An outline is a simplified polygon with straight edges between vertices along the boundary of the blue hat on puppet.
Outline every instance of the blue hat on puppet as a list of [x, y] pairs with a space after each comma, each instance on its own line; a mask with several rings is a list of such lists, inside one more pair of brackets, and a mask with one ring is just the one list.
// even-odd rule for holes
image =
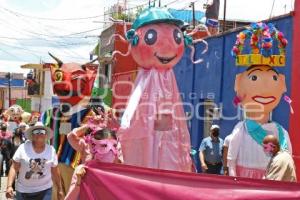
[[[179, 27], [181, 27], [185, 24], [182, 20], [174, 18], [168, 10], [163, 8], [149, 7], [140, 13], [140, 14], [136, 19], [133, 24], [131, 28], [126, 34], [126, 39], [130, 41], [133, 46], [137, 45], [138, 41], [138, 37], [134, 34], [137, 29], [146, 25], [158, 23], [166, 23], [173, 24]], [[192, 42], [192, 37], [186, 36], [185, 34], [185, 45], [191, 45], [193, 41]]]
[[[288, 43], [282, 32], [278, 31], [275, 26], [271, 23], [267, 24], [261, 22], [259, 23], [254, 23], [250, 25], [247, 29], [241, 32], [237, 35], [237, 39], [231, 53], [235, 57], [237, 66], [242, 66], [247, 67], [257, 65], [267, 65], [271, 67], [284, 67], [285, 65], [286, 59], [285, 55], [286, 53], [285, 49]], [[250, 46], [251, 50], [250, 54], [242, 54], [247, 39], [250, 39]], [[273, 54], [273, 49], [274, 41], [277, 41], [278, 45], [279, 54]]]
[[154, 7], [150, 7], [142, 12], [140, 14], [134, 22], [131, 28], [135, 30], [141, 27], [149, 24], [160, 23], [169, 23], [174, 24], [180, 27], [181, 26], [185, 23], [181, 20], [175, 18], [167, 11], [169, 10]]

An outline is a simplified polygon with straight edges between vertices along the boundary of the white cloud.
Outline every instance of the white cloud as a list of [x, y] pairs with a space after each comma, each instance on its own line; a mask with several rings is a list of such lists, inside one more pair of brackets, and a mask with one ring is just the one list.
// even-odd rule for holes
[[14, 72], [23, 73], [25, 74], [29, 72], [31, 70], [25, 69], [21, 69], [20, 66], [26, 64], [25, 62], [20, 62], [5, 60], [0, 60], [0, 72]]

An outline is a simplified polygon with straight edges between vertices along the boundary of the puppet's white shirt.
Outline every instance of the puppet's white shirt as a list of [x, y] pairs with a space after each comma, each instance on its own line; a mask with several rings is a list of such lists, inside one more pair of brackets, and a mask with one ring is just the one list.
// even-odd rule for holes
[[[249, 134], [246, 129], [245, 122], [243, 121], [237, 124], [234, 128], [232, 133], [232, 137], [229, 146], [228, 154], [227, 159], [228, 157], [228, 163], [229, 171], [231, 176], [238, 176], [252, 178], [262, 178], [265, 172], [267, 166], [269, 162], [270, 158], [266, 156], [263, 150], [263, 147], [256, 142]], [[262, 128], [270, 135], [274, 135], [278, 137], [278, 132], [275, 122], [270, 123], [262, 124]], [[289, 152], [292, 153], [292, 148], [289, 136], [287, 131], [283, 128], [284, 135], [287, 141], [288, 147]]]

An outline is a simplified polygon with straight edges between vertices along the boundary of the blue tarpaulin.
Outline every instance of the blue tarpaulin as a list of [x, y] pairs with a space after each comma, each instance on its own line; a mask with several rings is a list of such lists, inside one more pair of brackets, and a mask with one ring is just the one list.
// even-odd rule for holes
[[[190, 10], [180, 10], [172, 9], [168, 9], [168, 10], [174, 17], [183, 21], [187, 23], [191, 23], [193, 20], [193, 12]], [[205, 13], [201, 11], [195, 11], [195, 19], [196, 21], [200, 21], [205, 17]]]

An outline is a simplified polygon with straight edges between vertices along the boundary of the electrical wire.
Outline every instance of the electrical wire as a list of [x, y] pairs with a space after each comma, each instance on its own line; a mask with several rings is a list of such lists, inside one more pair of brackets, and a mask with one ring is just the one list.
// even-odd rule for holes
[[275, 0], [273, 0], [273, 1], [270, 14], [269, 18], [273, 17], [272, 16], [273, 11], [275, 2]]
[[180, 0], [175, 0], [173, 1], [168, 3], [163, 6], [166, 7], [170, 5], [179, 1]]
[[[85, 58], [81, 55], [76, 52], [75, 52], [70, 49], [65, 47], [68, 45], [68, 44], [64, 42], [50, 40], [45, 38], [40, 38], [40, 39], [51, 42], [52, 46], [58, 48], [66, 54], [70, 56], [75, 57], [76, 55], [77, 59], [79, 57], [86, 60], [86, 58]], [[27, 33], [28, 36], [33, 37], [31, 36], [37, 35], [41, 36], [42, 34], [27, 30], [22, 30], [25, 32], [21, 32], [13, 26], [14, 27], [10, 28], [24, 35], [24, 33]], [[26, 23], [22, 23], [24, 24], [31, 23], [27, 20], [23, 19]], [[49, 33], [51, 33], [51, 31], [47, 30], [45, 30]], [[8, 26], [9, 25], [11, 24], [7, 24], [7, 21], [5, 21]], [[51, 35], [45, 35], [48, 36], [53, 36]], [[28, 34], [29, 32], [29, 36]]]
[[[102, 15], [90, 16], [86, 17], [72, 18], [60, 18], [62, 19], [55, 18], [51, 18], [39, 17], [33, 16], [22, 14], [22, 13], [11, 10], [2, 6], [0, 6], [0, 8], [1, 8], [19, 17], [21, 16], [24, 17], [33, 19], [42, 20], [60, 21], [69, 21], [82, 20], [93, 19], [101, 17], [104, 17], [106, 15], [110, 15], [115, 13], [116, 12], [106, 13]], [[144, 6], [149, 4], [147, 3], [146, 3], [130, 8], [122, 10], [125, 11], [126, 11], [135, 9], [141, 7], [139, 6]], [[154, 1], [155, 0], [151, 1], [154, 2]], [[177, 1], [179, 0], [175, 0]]]
[[26, 60], [23, 60], [23, 59], [16, 56], [15, 55], [8, 52], [0, 48], [0, 51], [4, 52], [4, 53], [13, 57], [18, 60], [24, 61]]

